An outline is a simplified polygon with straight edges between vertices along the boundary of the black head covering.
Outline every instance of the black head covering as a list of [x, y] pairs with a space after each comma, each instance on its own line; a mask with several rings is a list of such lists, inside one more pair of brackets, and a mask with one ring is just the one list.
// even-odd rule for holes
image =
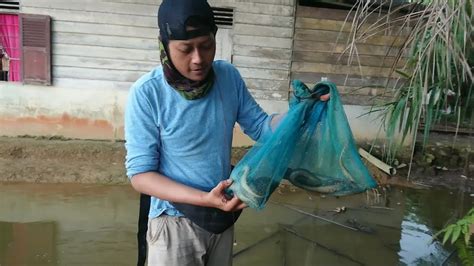
[[[206, 0], [164, 0], [160, 6], [158, 13], [158, 24], [160, 31], [160, 36], [162, 41], [167, 44], [169, 40], [186, 40], [212, 33], [215, 35], [217, 31], [217, 27], [214, 20], [214, 15], [210, 6]], [[185, 30], [187, 26], [194, 26], [196, 29], [189, 31]]]

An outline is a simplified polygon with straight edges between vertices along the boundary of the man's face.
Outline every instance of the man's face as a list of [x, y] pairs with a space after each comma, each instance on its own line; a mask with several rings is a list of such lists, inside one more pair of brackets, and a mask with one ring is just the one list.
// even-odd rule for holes
[[180, 73], [180, 74], [189, 79], [195, 81], [200, 81], [204, 80], [211, 69], [215, 54], [216, 46], [214, 37], [211, 33], [210, 35], [202, 36], [187, 40], [170, 40], [168, 47], [170, 58], [175, 67]]

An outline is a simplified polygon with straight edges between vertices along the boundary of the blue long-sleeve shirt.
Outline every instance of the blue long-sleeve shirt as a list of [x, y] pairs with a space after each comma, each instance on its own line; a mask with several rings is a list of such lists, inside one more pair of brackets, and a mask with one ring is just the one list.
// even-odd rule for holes
[[[147, 172], [158, 172], [180, 183], [205, 191], [209, 191], [221, 181], [228, 178], [230, 174], [230, 166], [231, 148], [234, 125], [238, 123], [245, 133], [255, 140], [270, 133], [270, 125], [271, 117], [266, 114], [250, 95], [240, 75], [234, 66], [224, 61], [215, 61], [212, 66], [215, 73], [215, 81], [213, 87], [205, 97], [195, 100], [186, 100], [175, 91], [165, 80], [161, 66], [156, 68], [139, 79], [131, 88], [125, 113], [126, 165], [127, 174], [131, 179], [135, 175]], [[169, 215], [181, 215], [169, 202], [152, 197], [149, 216], [153, 218], [165, 213]]]

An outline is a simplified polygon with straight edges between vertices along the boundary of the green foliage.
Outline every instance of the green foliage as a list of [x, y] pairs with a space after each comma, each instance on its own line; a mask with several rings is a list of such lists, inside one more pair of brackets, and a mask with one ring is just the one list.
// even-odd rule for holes
[[448, 226], [436, 234], [435, 237], [443, 233], [444, 233], [443, 239], [442, 243], [444, 244], [450, 239], [451, 245], [460, 238], [461, 234], [463, 235], [465, 244], [468, 245], [470, 240], [470, 226], [474, 224], [474, 207], [466, 215], [466, 216], [456, 222], [456, 223], [448, 225]]
[[[415, 135], [420, 125], [424, 123], [424, 144], [428, 138], [430, 130], [434, 124], [440, 120], [448, 105], [454, 110], [455, 121], [459, 124], [462, 116], [468, 110], [466, 103], [470, 102], [473, 95], [471, 91], [474, 78], [470, 64], [472, 57], [472, 46], [470, 40], [472, 29], [472, 0], [414, 0], [407, 4], [390, 10], [385, 15], [368, 1], [358, 0], [353, 9], [355, 17], [352, 21], [351, 40], [349, 40], [347, 51], [350, 57], [357, 57], [357, 44], [374, 35], [384, 31], [398, 32], [399, 37], [405, 40], [404, 46], [400, 48], [391, 47], [391, 50], [399, 50], [393, 64], [391, 77], [398, 78], [397, 85], [390, 88], [395, 90], [394, 101], [373, 107], [375, 111], [381, 111], [387, 138], [390, 142], [390, 159], [394, 156], [399, 147], [411, 134]], [[370, 16], [380, 13], [376, 22], [368, 22]], [[399, 133], [402, 137], [400, 142], [394, 141]], [[397, 66], [404, 62], [404, 67], [400, 69]], [[410, 10], [406, 13], [400, 13], [400, 10]], [[453, 103], [448, 101], [450, 97], [454, 99]]]
[[470, 266], [474, 265], [474, 250], [464, 243], [462, 240], [458, 239], [455, 243], [456, 251], [457, 249], [458, 256], [462, 263], [462, 265], [469, 266]]
[[434, 235], [434, 239], [443, 233], [442, 243], [445, 244], [449, 241], [452, 245], [454, 244], [458, 253], [458, 256], [464, 265], [474, 265], [474, 252], [471, 245], [470, 246], [471, 234], [472, 233], [470, 230], [471, 226], [474, 226], [474, 207], [462, 218], [455, 223], [449, 225]]

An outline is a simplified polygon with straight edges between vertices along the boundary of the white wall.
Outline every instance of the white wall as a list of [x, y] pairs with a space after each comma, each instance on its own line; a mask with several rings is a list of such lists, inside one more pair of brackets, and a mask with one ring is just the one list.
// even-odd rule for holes
[[75, 138], [110, 139], [123, 138], [123, 114], [128, 90], [103, 87], [78, 88], [55, 86], [40, 86], [22, 85], [18, 83], [5, 83], [0, 83], [0, 135], [8, 135], [12, 136], [21, 135], [58, 135]]

